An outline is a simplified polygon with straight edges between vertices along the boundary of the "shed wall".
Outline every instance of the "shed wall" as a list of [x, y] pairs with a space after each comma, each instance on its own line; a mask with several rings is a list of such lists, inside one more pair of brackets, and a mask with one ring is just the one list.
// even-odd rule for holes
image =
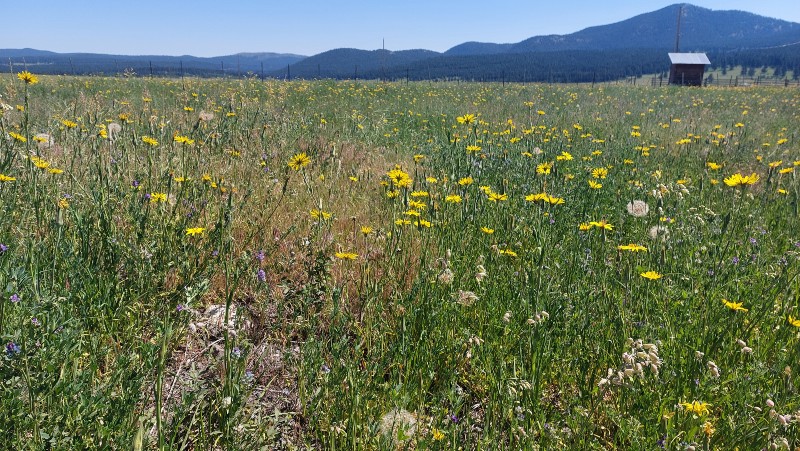
[[672, 84], [690, 86], [701, 86], [703, 82], [704, 72], [705, 66], [701, 64], [694, 65], [686, 64], [673, 64], [670, 68], [669, 83]]

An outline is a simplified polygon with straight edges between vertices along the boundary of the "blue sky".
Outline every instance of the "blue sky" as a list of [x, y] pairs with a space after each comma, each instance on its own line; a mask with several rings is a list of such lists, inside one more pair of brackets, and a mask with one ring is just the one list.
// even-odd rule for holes
[[[466, 41], [508, 43], [543, 34], [566, 34], [591, 26], [608, 24], [673, 4], [678, 0], [610, 0], [537, 2], [529, 0], [509, 0], [492, 4], [488, 1], [463, 0], [459, 1], [430, 0], [378, 1], [332, 0], [328, 1], [186, 0], [86, 0], [72, 1], [41, 0], [33, 2], [6, 0], [0, 8], [5, 19], [0, 29], [0, 48], [32, 48], [62, 52], [214, 56], [245, 52], [272, 52], [311, 55], [335, 48], [350, 47], [370, 50], [381, 48], [383, 39], [388, 50], [401, 50], [419, 48], [442, 51]], [[800, 23], [800, 11], [795, 0], [746, 1], [732, 0], [694, 0], [692, 4], [712, 9], [737, 9]]]

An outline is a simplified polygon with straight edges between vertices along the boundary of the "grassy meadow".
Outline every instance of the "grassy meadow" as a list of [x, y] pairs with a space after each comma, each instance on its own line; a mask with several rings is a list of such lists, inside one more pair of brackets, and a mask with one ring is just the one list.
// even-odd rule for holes
[[0, 77], [0, 445], [11, 449], [793, 449], [800, 447], [800, 223], [798, 212], [800, 149], [800, 91], [789, 88], [701, 88], [488, 84], [45, 77], [22, 73]]

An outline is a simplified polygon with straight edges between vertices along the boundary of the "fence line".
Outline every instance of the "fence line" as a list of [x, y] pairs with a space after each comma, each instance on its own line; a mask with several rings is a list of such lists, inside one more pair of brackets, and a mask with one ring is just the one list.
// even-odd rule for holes
[[[718, 77], [708, 76], [703, 81], [703, 86], [730, 87], [743, 87], [760, 86], [783, 87], [800, 87], [800, 79], [790, 80], [786, 78], [781, 79], [772, 77], [744, 77], [740, 76]], [[650, 81], [650, 86], [664, 86], [668, 85], [668, 81], [667, 77], [660, 76], [658, 77], [652, 77]]]
[[[71, 59], [57, 63], [50, 63], [15, 61], [9, 58], [7, 69], [12, 75], [15, 70], [35, 70], [44, 66], [49, 68], [41, 73], [72, 75], [129, 76], [172, 77], [192, 76], [206, 78], [245, 78], [257, 77], [261, 79], [302, 79], [306, 80], [321, 79], [335, 79], [401, 81], [437, 81], [499, 83], [583, 84], [614, 85], [669, 86], [668, 77], [663, 75], [647, 77], [638, 77], [634, 76], [611, 80], [604, 79], [596, 80], [598, 74], [594, 72], [583, 73], [587, 78], [590, 74], [592, 81], [572, 81], [569, 73], [551, 73], [547, 80], [538, 80], [534, 77], [525, 76], [522, 80], [502, 72], [471, 78], [460, 76], [429, 77], [419, 71], [413, 75], [408, 69], [400, 76], [384, 76], [373, 79], [369, 73], [363, 78], [359, 77], [357, 65], [350, 77], [325, 74], [318, 68], [319, 77], [292, 77], [287, 66], [285, 76], [275, 76], [275, 70], [265, 71], [262, 64], [258, 71], [251, 68], [227, 67], [221, 62], [218, 67], [207, 64], [200, 66], [185, 64], [181, 60], [179, 65], [161, 62], [139, 61], [134, 64], [117, 64], [116, 60], [111, 67], [108, 62], [94, 61], [75, 61]], [[716, 77], [709, 75], [703, 81], [703, 86], [730, 87], [768, 86], [775, 87], [800, 87], [800, 77], [790, 81], [788, 78], [734, 76], [724, 77]]]

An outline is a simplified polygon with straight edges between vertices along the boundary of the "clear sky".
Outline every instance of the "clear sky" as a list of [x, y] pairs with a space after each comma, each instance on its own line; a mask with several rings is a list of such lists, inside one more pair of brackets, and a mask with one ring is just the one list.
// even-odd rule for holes
[[[466, 41], [514, 43], [536, 35], [551, 34], [567, 34], [591, 26], [613, 23], [679, 2], [675, 0], [557, 0], [553, 1], [509, 0], [492, 3], [486, 0], [407, 0], [381, 1], [330, 0], [326, 1], [218, 0], [49, 0], [27, 1], [3, 0], [0, 9], [4, 18], [0, 29], [0, 48], [31, 48], [61, 52], [89, 52], [93, 53], [216, 56], [245, 52], [272, 52], [311, 55], [335, 48], [349, 47], [370, 50], [381, 48], [383, 39], [387, 50], [400, 50], [420, 48], [442, 51]], [[696, 0], [688, 3], [716, 10], [736, 9], [800, 23], [800, 9], [795, 0]]]

